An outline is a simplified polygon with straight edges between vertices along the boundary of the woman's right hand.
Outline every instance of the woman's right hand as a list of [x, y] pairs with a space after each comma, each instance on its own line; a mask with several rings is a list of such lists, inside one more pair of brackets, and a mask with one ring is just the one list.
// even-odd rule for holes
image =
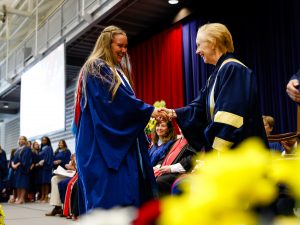
[[151, 116], [152, 118], [153, 116], [156, 120], [160, 121], [158, 120], [163, 120], [167, 118], [168, 118], [168, 116], [166, 112], [162, 111], [159, 110], [162, 108], [155, 108]]
[[160, 108], [158, 109], [159, 113], [165, 113], [165, 114], [169, 120], [171, 120], [177, 117], [176, 113], [174, 109], [162, 108]]

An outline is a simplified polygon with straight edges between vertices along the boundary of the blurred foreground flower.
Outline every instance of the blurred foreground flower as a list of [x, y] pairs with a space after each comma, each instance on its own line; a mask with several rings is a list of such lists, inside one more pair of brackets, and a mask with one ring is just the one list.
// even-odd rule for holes
[[[154, 118], [150, 118], [150, 119], [145, 129], [145, 131], [147, 135], [151, 134], [156, 124], [156, 120]], [[166, 107], [166, 102], [163, 100], [159, 101], [157, 101], [152, 105], [156, 108], [161, 108]]]
[[1, 204], [0, 206], [0, 225], [4, 225], [5, 223], [4, 224], [5, 215]]
[[263, 207], [268, 205], [274, 201], [278, 194], [278, 184], [284, 184], [288, 186], [296, 198], [300, 198], [300, 176], [294, 174], [300, 171], [300, 160], [281, 160], [280, 156], [273, 157], [270, 153], [258, 139], [251, 139], [246, 141], [233, 151], [224, 150], [219, 157], [215, 152], [205, 155], [205, 166], [203, 166], [190, 175], [186, 182], [183, 182], [183, 186], [184, 194], [180, 196], [171, 196], [161, 200], [161, 214], [158, 221], [158, 225], [180, 225], [184, 224], [195, 225], [253, 225], [264, 224], [262, 217], [265, 215], [259, 215], [255, 209], [258, 207]]
[[130, 225], [136, 216], [136, 209], [132, 207], [124, 207], [122, 208], [115, 208], [108, 210], [94, 209], [91, 213], [87, 214], [81, 218], [80, 219], [80, 225]]
[[[157, 200], [152, 201], [147, 203], [138, 210], [131, 208], [117, 208], [109, 210], [96, 210], [87, 216], [80, 219], [80, 224], [85, 225], [179, 225], [187, 224], [190, 225], [300, 225], [300, 219], [296, 217], [287, 217], [264, 214], [270, 205], [278, 197], [279, 191], [278, 184], [286, 186], [292, 197], [299, 201], [300, 197], [300, 177], [297, 172], [300, 171], [300, 160], [292, 159], [284, 159], [279, 154], [274, 156], [258, 139], [249, 139], [233, 150], [225, 150], [218, 154], [214, 152], [205, 155], [205, 164], [200, 156], [195, 160], [202, 163], [197, 170], [183, 178], [185, 182], [182, 183], [183, 194], [178, 196], [170, 196]], [[300, 216], [300, 209], [294, 209], [295, 215]]]

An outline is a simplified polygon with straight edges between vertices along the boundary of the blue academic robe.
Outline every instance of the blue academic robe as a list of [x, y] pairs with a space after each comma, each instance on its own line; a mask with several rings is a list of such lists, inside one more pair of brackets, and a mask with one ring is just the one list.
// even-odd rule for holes
[[157, 144], [153, 144], [149, 150], [150, 160], [152, 166], [154, 167], [168, 152], [170, 148], [170, 147], [174, 142], [174, 140], [169, 140], [169, 141], [159, 146]]
[[51, 182], [53, 165], [53, 161], [54, 155], [53, 150], [51, 146], [46, 145], [41, 148], [41, 149], [38, 156], [39, 160], [44, 160], [44, 162], [43, 166], [40, 167], [38, 171], [39, 171], [39, 184], [50, 184]]
[[284, 150], [284, 149], [280, 142], [269, 142], [269, 147], [272, 152], [278, 152], [282, 153]]
[[66, 170], [65, 165], [69, 163], [71, 157], [71, 153], [69, 149], [67, 149], [65, 150], [58, 151], [54, 154], [54, 158], [53, 161], [60, 160], [61, 160], [61, 163], [57, 165], [54, 165], [53, 163], [53, 169], [56, 169], [58, 166], [59, 165], [64, 168], [65, 168]]
[[32, 162], [31, 167], [33, 164], [32, 170], [31, 168], [29, 177], [30, 181], [30, 187], [28, 191], [31, 192], [36, 192], [37, 186], [36, 186], [38, 179], [38, 169], [35, 165], [39, 162], [38, 159], [38, 153], [32, 150]]
[[31, 148], [30, 148], [26, 146], [23, 146], [17, 149], [13, 160], [15, 164], [19, 162], [20, 162], [20, 166], [16, 169], [15, 174], [15, 188], [18, 188], [29, 189], [30, 185], [30, 177], [29, 175], [30, 171], [30, 167], [32, 163], [32, 153]]
[[293, 75], [290, 80], [294, 79], [298, 79], [300, 82], [300, 69], [299, 69], [296, 74]]
[[268, 145], [262, 119], [257, 89], [256, 77], [250, 69], [238, 62], [227, 62], [220, 68], [223, 62], [230, 58], [234, 58], [233, 54], [224, 54], [218, 61], [213, 72], [206, 85], [201, 91], [198, 97], [190, 104], [182, 108], [176, 109], [177, 119], [178, 124], [187, 140], [195, 149], [200, 150], [203, 146], [208, 150], [215, 149], [220, 150], [224, 148], [233, 148], [249, 137], [255, 136], [261, 138], [267, 147]]
[[127, 85], [121, 84], [112, 100], [110, 88], [112, 77], [112, 70], [101, 60], [95, 62], [100, 69], [100, 74], [96, 75], [87, 74], [82, 78], [86, 80], [86, 100], [82, 94], [80, 106], [81, 112], [77, 128], [75, 146], [77, 167], [79, 178], [79, 191], [84, 203], [84, 212], [98, 207], [107, 209], [117, 206], [134, 206], [138, 207], [144, 202], [150, 199], [155, 195], [156, 189], [156, 185], [152, 167], [150, 163], [148, 151], [149, 143], [145, 134], [144, 130], [154, 109], [154, 107], [143, 102], [136, 98], [131, 88]]
[[5, 182], [7, 178], [8, 172], [8, 164], [6, 154], [6, 152], [2, 149], [0, 153], [0, 190], [2, 190], [5, 186]]

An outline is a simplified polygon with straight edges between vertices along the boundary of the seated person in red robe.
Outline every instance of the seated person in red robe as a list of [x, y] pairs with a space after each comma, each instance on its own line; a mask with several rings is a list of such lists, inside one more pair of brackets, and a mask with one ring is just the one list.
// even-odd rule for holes
[[171, 189], [172, 185], [176, 178], [185, 173], [191, 171], [193, 164], [192, 159], [196, 154], [196, 150], [188, 144], [186, 139], [183, 136], [176, 140], [176, 141], [170, 148], [166, 156], [154, 167], [154, 171], [158, 187], [159, 195], [162, 196], [167, 194], [171, 194]]
[[[61, 174], [57, 174], [52, 177], [51, 182], [51, 188], [50, 205], [53, 205], [54, 207], [51, 212], [44, 214], [47, 216], [57, 216], [55, 215], [63, 216], [63, 205], [65, 197], [64, 197], [66, 190], [67, 187], [63, 188], [63, 184], [68, 184], [68, 183], [71, 179], [71, 177], [68, 177]], [[72, 154], [69, 163], [64, 166], [67, 170], [67, 171], [71, 172], [76, 171], [76, 169], [75, 154]]]
[[77, 220], [78, 216], [79, 216], [78, 201], [78, 174], [77, 174], [68, 182], [67, 187], [65, 194], [64, 204], [63, 215], [68, 219]]

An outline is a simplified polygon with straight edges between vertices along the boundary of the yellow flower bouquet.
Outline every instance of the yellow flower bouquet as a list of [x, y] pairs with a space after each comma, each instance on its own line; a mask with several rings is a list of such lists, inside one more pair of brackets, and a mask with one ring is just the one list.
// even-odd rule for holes
[[[150, 118], [150, 119], [145, 129], [146, 134], [149, 135], [151, 134], [156, 124], [156, 120], [154, 118]], [[152, 105], [156, 108], [161, 108], [166, 107], [166, 102], [163, 100], [159, 101], [157, 101]]]
[[2, 207], [2, 205], [0, 205], [0, 225], [4, 225], [5, 223], [4, 222], [5, 216], [4, 211]]
[[157, 222], [158, 225], [180, 225], [184, 224], [195, 225], [240, 225], [277, 224], [275, 225], [299, 224], [299, 220], [295, 217], [286, 219], [281, 218], [274, 218], [266, 223], [266, 216], [256, 211], [257, 207], [265, 207], [272, 203], [278, 195], [278, 184], [283, 184], [287, 186], [292, 196], [296, 199], [300, 199], [300, 177], [296, 171], [300, 171], [300, 160], [284, 160], [279, 154], [274, 156], [257, 139], [252, 139], [246, 141], [234, 150], [224, 150], [221, 154], [209, 153], [205, 156], [205, 165], [200, 168], [190, 175], [186, 182], [182, 183], [183, 194], [179, 196], [170, 196], [162, 199], [160, 204], [161, 212]]

